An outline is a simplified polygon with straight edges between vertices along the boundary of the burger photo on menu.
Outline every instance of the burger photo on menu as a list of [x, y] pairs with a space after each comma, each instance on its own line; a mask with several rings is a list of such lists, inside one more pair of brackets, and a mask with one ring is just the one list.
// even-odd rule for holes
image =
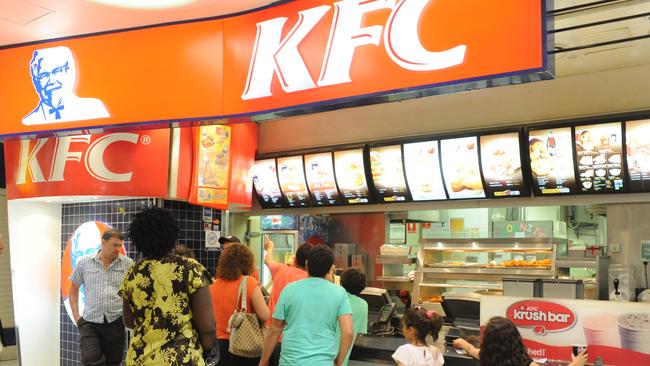
[[485, 197], [482, 180], [481, 179], [478, 157], [478, 143], [476, 137], [469, 137], [465, 138], [461, 138], [445, 140], [441, 140], [442, 150], [442, 158], [443, 172], [450, 199], [475, 198], [481, 198]]
[[375, 147], [371, 148], [370, 153], [370, 163], [373, 182], [378, 195], [384, 202], [405, 201], [406, 197], [406, 186], [402, 164], [402, 158], [401, 145], [391, 145], [393, 146]]
[[623, 189], [623, 182], [621, 158], [622, 152], [622, 126], [620, 122], [580, 126], [576, 126], [575, 134], [576, 152], [576, 158], [579, 174], [580, 187], [582, 191], [591, 193], [615, 191]]
[[359, 203], [368, 203], [368, 188], [365, 177], [365, 173], [362, 148], [356, 150], [338, 151], [334, 153], [336, 178], [341, 193], [348, 202], [352, 204]]
[[531, 166], [535, 187], [543, 194], [564, 194], [573, 192], [575, 189], [575, 177], [573, 157], [572, 134], [570, 127], [544, 130], [535, 130], [529, 132], [529, 153]]
[[408, 182], [413, 201], [436, 200], [442, 200], [447, 198], [444, 187], [441, 174], [438, 141], [427, 141], [404, 144], [404, 162], [406, 173], [406, 178]]
[[481, 164], [483, 175], [486, 185], [485, 189], [496, 197], [503, 196], [516, 196], [520, 195], [523, 188], [523, 176], [521, 170], [521, 166], [519, 136], [518, 132], [481, 136], [480, 140], [481, 146]]

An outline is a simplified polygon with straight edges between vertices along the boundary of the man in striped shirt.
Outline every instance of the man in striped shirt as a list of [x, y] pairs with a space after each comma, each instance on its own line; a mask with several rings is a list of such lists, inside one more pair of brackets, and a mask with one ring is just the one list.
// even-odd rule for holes
[[[75, 267], [70, 278], [72, 282], [69, 296], [72, 313], [80, 332], [80, 341], [81, 361], [84, 366], [103, 366], [120, 365], [122, 361], [125, 341], [125, 329], [122, 317], [122, 299], [118, 296], [118, 291], [127, 271], [133, 264], [133, 260], [119, 253], [124, 240], [123, 233], [115, 229], [107, 229], [102, 236], [100, 251], [81, 258]], [[82, 317], [79, 313], [79, 288], [84, 285], [85, 305]]]

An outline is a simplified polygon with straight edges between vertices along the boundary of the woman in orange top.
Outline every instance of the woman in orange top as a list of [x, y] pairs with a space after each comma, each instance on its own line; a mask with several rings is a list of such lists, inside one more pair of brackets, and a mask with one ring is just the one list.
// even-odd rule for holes
[[246, 366], [250, 365], [257, 366], [260, 358], [247, 358], [228, 353], [229, 339], [230, 334], [226, 331], [230, 317], [238, 307], [237, 300], [240, 283], [244, 276], [248, 276], [246, 293], [247, 299], [247, 304], [251, 304], [246, 311], [255, 313], [260, 321], [264, 322], [271, 316], [259, 286], [259, 282], [251, 275], [254, 270], [254, 256], [251, 250], [242, 244], [236, 243], [225, 248], [220, 257], [216, 272], [216, 280], [210, 287], [212, 297], [217, 329], [216, 333], [221, 354], [219, 366]]

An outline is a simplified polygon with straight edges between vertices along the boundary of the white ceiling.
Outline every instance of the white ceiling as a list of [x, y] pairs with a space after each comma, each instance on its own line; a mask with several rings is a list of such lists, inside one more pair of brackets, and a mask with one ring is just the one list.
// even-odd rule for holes
[[0, 46], [10, 45], [55, 38], [149, 25], [192, 19], [211, 17], [235, 13], [267, 5], [277, 0], [195, 0], [187, 5], [163, 9], [147, 10], [114, 7], [84, 0], [0, 0]]

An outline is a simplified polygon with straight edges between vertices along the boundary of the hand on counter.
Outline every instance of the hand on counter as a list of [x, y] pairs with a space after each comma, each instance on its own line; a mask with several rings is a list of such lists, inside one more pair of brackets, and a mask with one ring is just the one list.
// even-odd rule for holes
[[453, 342], [454, 347], [463, 350], [470, 356], [477, 359], [479, 358], [479, 352], [480, 350], [475, 347], [464, 339], [460, 338], [456, 338]]

